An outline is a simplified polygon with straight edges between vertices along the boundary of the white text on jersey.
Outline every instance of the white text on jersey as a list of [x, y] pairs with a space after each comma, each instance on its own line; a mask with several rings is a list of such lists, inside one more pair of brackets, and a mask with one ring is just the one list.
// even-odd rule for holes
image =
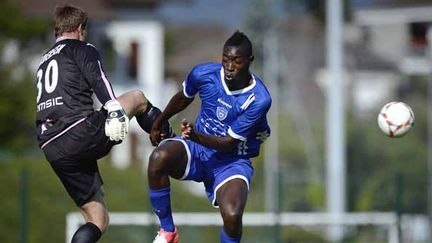
[[59, 45], [44, 55], [43, 56], [40, 63], [41, 64], [50, 58], [54, 55], [58, 54], [66, 45], [67, 44], [62, 44], [60, 45]]
[[47, 100], [43, 102], [38, 104], [37, 106], [37, 110], [38, 112], [49, 108], [52, 107], [60, 105], [63, 105], [62, 97], [60, 96], [58, 97], [52, 98]]
[[217, 101], [223, 105], [229, 108], [232, 108], [232, 106], [226, 102], [224, 101], [220, 98], [219, 97]]

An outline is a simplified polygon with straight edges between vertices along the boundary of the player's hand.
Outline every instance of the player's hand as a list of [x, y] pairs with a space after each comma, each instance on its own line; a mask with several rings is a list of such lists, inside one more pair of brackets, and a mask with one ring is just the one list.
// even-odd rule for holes
[[154, 110], [158, 110], [159, 114], [156, 119], [152, 122], [152, 126], [149, 135], [150, 140], [153, 146], [158, 146], [161, 141], [165, 139], [170, 138], [175, 136], [175, 133], [173, 133], [172, 128], [168, 120], [165, 120], [161, 118], [161, 111], [157, 108], [153, 109]]
[[175, 135], [172, 131], [172, 129], [170, 125], [167, 121], [163, 123], [164, 124], [159, 126], [160, 122], [155, 121], [153, 124], [152, 128], [149, 135], [150, 136], [150, 140], [153, 146], [157, 146], [162, 140], [175, 136]]
[[192, 139], [196, 136], [195, 135], [194, 125], [185, 119], [183, 119], [181, 123], [181, 134], [182, 138], [187, 139]]
[[159, 126], [155, 126], [155, 124], [154, 123], [150, 132], [150, 140], [153, 146], [155, 146], [159, 145], [160, 141], [162, 141], [162, 135], [161, 130]]
[[164, 135], [161, 128], [162, 127], [161, 122], [159, 119], [157, 119], [153, 122], [152, 127], [149, 136], [150, 136], [150, 140], [153, 146], [158, 146], [160, 142], [164, 139]]
[[107, 118], [105, 124], [105, 134], [109, 137], [111, 141], [117, 141], [124, 140], [129, 130], [129, 119], [127, 115], [123, 109], [120, 103], [116, 100], [108, 101], [104, 108], [108, 111]]

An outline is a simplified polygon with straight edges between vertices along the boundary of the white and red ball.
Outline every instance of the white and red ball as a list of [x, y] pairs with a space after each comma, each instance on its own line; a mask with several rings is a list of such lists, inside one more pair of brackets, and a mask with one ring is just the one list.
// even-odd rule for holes
[[378, 116], [378, 124], [380, 128], [387, 136], [392, 137], [399, 137], [407, 133], [413, 125], [415, 119], [414, 114], [410, 106], [405, 103], [401, 102], [390, 102], [383, 106]]

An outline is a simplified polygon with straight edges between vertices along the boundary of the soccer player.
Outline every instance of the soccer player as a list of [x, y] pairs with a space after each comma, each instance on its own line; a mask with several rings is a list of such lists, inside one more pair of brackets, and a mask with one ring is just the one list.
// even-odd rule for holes
[[[118, 97], [114, 93], [111, 85], [104, 73], [101, 59], [97, 50], [94, 46], [84, 41], [86, 33], [87, 13], [80, 8], [68, 5], [56, 7], [54, 15], [56, 43], [43, 55], [37, 73], [37, 113], [36, 117], [37, 137], [39, 144], [51, 166], [75, 203], [82, 211], [86, 220], [86, 224], [82, 225], [74, 234], [72, 242], [96, 242], [107, 228], [108, 222], [108, 215], [103, 196], [102, 186], [103, 182], [98, 169], [97, 160], [103, 157], [109, 152], [113, 145], [120, 143], [125, 137], [128, 132], [129, 119], [135, 117], [142, 129], [150, 133], [151, 126], [155, 118], [160, 114], [160, 110], [152, 105], [140, 90], [130, 91]], [[94, 111], [92, 95], [93, 93], [103, 105], [102, 109]], [[162, 137], [171, 135], [171, 127], [166, 121], [160, 129], [164, 131]]]
[[[183, 90], [174, 95], [167, 106], [155, 121], [150, 134], [153, 145], [159, 145], [153, 152], [150, 157], [148, 169], [149, 191], [150, 200], [155, 213], [160, 220], [161, 228], [156, 237], [154, 243], [178, 242], [178, 232], [173, 221], [170, 203], [170, 182], [169, 177], [180, 180], [191, 180], [204, 183], [208, 198], [215, 207], [219, 207], [224, 224], [220, 232], [221, 242], [240, 242], [242, 231], [242, 216], [246, 203], [250, 182], [254, 171], [250, 159], [259, 155], [260, 144], [270, 135], [270, 129], [267, 122], [266, 115], [271, 105], [271, 97], [262, 80], [248, 70], [253, 60], [251, 40], [241, 32], [237, 31], [226, 41], [223, 48], [222, 63], [207, 63], [195, 66], [187, 77], [183, 84]], [[171, 117], [186, 108], [193, 100], [198, 93], [201, 101], [201, 108], [195, 121], [195, 125], [185, 120], [181, 124], [181, 136], [166, 139], [161, 142], [161, 132], [159, 127]]]

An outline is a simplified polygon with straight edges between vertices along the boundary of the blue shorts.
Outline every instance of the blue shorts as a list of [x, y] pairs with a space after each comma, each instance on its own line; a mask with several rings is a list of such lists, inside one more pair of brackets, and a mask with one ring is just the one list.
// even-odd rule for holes
[[247, 184], [248, 190], [254, 171], [251, 162], [249, 159], [235, 157], [228, 159], [219, 159], [210, 155], [214, 154], [214, 150], [201, 145], [190, 140], [184, 139], [178, 136], [173, 138], [165, 139], [161, 143], [172, 140], [179, 141], [184, 145], [188, 157], [187, 166], [184, 174], [180, 180], [192, 180], [198, 182], [203, 182], [205, 187], [206, 193], [208, 198], [214, 207], [218, 207], [216, 200], [216, 193], [219, 188], [227, 182], [234, 179], [242, 179]]

